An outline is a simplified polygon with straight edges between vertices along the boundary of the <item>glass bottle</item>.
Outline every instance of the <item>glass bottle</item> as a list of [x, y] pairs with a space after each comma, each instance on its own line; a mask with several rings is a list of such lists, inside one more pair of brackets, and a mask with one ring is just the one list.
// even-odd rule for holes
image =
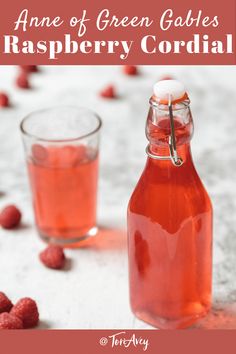
[[164, 329], [171, 329], [184, 328], [190, 326], [209, 311], [211, 303], [212, 262], [212, 207], [210, 199], [195, 169], [192, 158], [190, 144], [193, 133], [193, 123], [187, 94], [172, 101], [171, 88], [171, 80], [162, 86], [167, 88], [164, 97], [168, 92], [168, 99], [163, 100], [154, 95], [150, 98], [150, 107], [146, 124], [146, 135], [149, 141], [147, 152], [148, 156], [145, 168], [131, 197], [128, 208], [128, 235], [130, 294], [131, 308], [135, 315], [142, 320], [156, 327]]

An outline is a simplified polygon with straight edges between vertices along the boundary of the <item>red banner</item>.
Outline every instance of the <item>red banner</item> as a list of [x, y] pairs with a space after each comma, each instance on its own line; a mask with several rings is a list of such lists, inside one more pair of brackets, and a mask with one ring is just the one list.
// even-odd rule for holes
[[235, 331], [216, 330], [208, 331], [195, 330], [191, 331], [171, 331], [141, 330], [137, 331], [127, 330], [91, 330], [69, 331], [57, 331], [53, 330], [45, 331], [36, 331], [7, 331], [0, 335], [0, 349], [6, 349], [2, 352], [9, 354], [17, 353], [32, 354], [52, 353], [63, 354], [67, 353], [74, 354], [82, 353], [84, 354], [129, 353], [168, 354], [178, 353], [185, 354], [206, 354], [210, 353], [219, 354], [225, 353], [230, 354], [234, 354], [236, 346], [235, 341]]
[[144, 2], [110, 1], [103, 0], [94, 2], [84, 0], [63, 2], [47, 1], [34, 2], [29, 0], [23, 1], [14, 1], [10, 0], [4, 3], [4, 9], [0, 14], [0, 64], [71, 64], [153, 64], [157, 65], [182, 64], [188, 65], [197, 64], [205, 65], [212, 64], [224, 64], [231, 65], [236, 64], [235, 48], [236, 16], [236, 0], [229, 0], [222, 2], [187, 0], [189, 1], [160, 1], [148, 0]]

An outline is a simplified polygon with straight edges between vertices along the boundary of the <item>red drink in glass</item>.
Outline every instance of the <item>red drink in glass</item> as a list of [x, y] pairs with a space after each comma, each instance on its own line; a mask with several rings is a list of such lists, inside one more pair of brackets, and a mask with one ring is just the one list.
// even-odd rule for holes
[[43, 239], [49, 242], [59, 243], [63, 246], [79, 246], [79, 242], [91, 236], [95, 235], [97, 231], [96, 218], [99, 142], [99, 136], [101, 125], [101, 120], [96, 114], [88, 109], [64, 106], [32, 113], [22, 121], [21, 128], [25, 150], [34, 208], [36, 225], [40, 235]]
[[56, 238], [70, 239], [79, 234], [83, 235], [93, 228], [96, 223], [96, 197], [98, 170], [98, 158], [97, 153], [83, 146], [44, 147], [40, 145], [33, 145], [32, 150], [32, 157], [28, 162], [28, 168], [32, 192], [36, 223], [39, 231], [41, 235], [50, 235]]

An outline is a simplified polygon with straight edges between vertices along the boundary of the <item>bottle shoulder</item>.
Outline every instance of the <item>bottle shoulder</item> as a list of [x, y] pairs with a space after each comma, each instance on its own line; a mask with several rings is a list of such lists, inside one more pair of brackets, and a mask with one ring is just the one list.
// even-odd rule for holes
[[146, 208], [145, 205], [151, 204], [158, 208], [170, 208], [170, 205], [183, 208], [184, 210], [190, 204], [198, 206], [198, 209], [212, 211], [212, 206], [210, 198], [193, 164], [179, 167], [175, 167], [168, 163], [163, 168], [163, 164], [157, 164], [151, 167], [147, 164], [131, 196], [129, 204], [129, 208], [134, 209]]

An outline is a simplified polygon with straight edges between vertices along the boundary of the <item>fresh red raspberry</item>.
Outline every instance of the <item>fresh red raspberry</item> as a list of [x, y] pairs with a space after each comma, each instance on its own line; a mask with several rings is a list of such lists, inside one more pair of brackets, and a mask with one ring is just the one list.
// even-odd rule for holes
[[107, 98], [111, 99], [116, 97], [115, 90], [114, 86], [112, 85], [108, 85], [108, 86], [104, 88], [104, 89], [99, 92], [101, 93], [99, 93], [101, 97], [106, 98]]
[[138, 70], [137, 66], [131, 65], [124, 65], [123, 68], [123, 73], [127, 75], [133, 76], [138, 75]]
[[54, 245], [49, 245], [46, 249], [39, 254], [39, 257], [41, 261], [46, 267], [54, 269], [61, 269], [64, 267], [65, 263], [65, 255], [63, 250], [60, 246]]
[[22, 298], [15, 304], [11, 310], [10, 314], [14, 315], [21, 319], [24, 328], [31, 328], [36, 327], [39, 321], [39, 314], [36, 302], [33, 299], [29, 298]]
[[0, 224], [3, 228], [7, 229], [11, 229], [16, 227], [19, 225], [21, 218], [21, 213], [19, 209], [14, 205], [9, 205], [2, 210], [0, 214]]
[[8, 107], [9, 105], [9, 99], [8, 95], [3, 92], [1, 92], [0, 95], [0, 107]]
[[27, 73], [33, 73], [38, 72], [38, 67], [35, 65], [20, 65], [20, 67], [22, 70], [23, 71]]
[[9, 312], [11, 309], [13, 305], [9, 298], [4, 294], [6, 293], [0, 292], [0, 313]]
[[16, 86], [18, 86], [20, 88], [25, 89], [29, 89], [30, 87], [29, 81], [28, 79], [28, 75], [27, 73], [22, 71], [17, 77], [16, 80]]
[[23, 324], [21, 319], [14, 315], [10, 313], [6, 312], [0, 314], [0, 330], [3, 329], [23, 329]]

